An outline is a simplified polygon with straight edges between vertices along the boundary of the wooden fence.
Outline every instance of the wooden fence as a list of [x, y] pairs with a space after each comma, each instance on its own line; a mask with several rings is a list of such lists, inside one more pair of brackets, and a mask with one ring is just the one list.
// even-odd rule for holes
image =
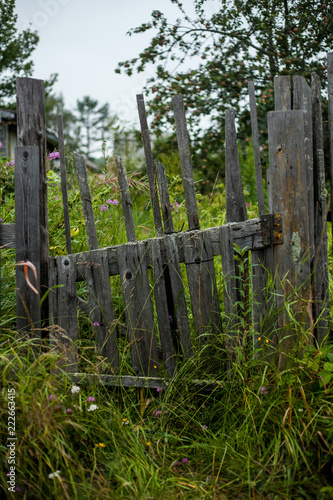
[[[283, 368], [286, 364], [285, 352], [294, 345], [295, 339], [288, 330], [288, 319], [283, 311], [283, 302], [297, 289], [295, 313], [309, 331], [309, 342], [321, 343], [329, 331], [328, 258], [326, 222], [327, 218], [321, 91], [319, 79], [313, 74], [310, 87], [302, 77], [275, 77], [275, 111], [268, 113], [269, 165], [267, 175], [268, 215], [265, 210], [260, 159], [258, 127], [253, 82], [249, 83], [250, 106], [259, 212], [259, 218], [248, 220], [241, 180], [234, 111], [226, 111], [225, 163], [226, 197], [226, 225], [201, 229], [197, 205], [189, 140], [182, 96], [174, 96], [173, 104], [188, 223], [188, 231], [174, 232], [166, 172], [162, 164], [153, 160], [143, 96], [137, 96], [138, 107], [156, 232], [157, 237], [137, 242], [125, 166], [119, 157], [116, 162], [128, 243], [100, 249], [97, 236], [84, 157], [74, 154], [90, 251], [72, 254], [66, 182], [66, 174], [61, 115], [59, 119], [59, 143], [67, 256], [49, 257], [48, 234], [44, 94], [42, 81], [23, 78], [17, 79], [18, 145], [15, 159], [16, 223], [0, 225], [0, 245], [16, 249], [17, 270], [16, 275], [17, 299], [17, 329], [43, 336], [49, 325], [54, 325], [52, 340], [59, 336], [67, 349], [66, 370], [77, 374], [79, 359], [78, 307], [88, 314], [96, 332], [96, 343], [109, 362], [110, 370], [104, 377], [105, 383], [156, 387], [161, 384], [161, 376], [173, 377], [177, 366], [176, 359], [184, 360], [193, 354], [193, 340], [199, 348], [217, 335], [223, 335], [231, 358], [240, 346], [258, 347], [260, 335], [269, 340], [269, 352]], [[241, 281], [235, 254], [235, 245], [251, 252], [252, 318], [246, 318], [254, 327], [253, 343], [243, 337], [249, 334], [241, 320], [247, 314], [240, 306], [250, 286], [246, 281], [249, 271], [245, 267]], [[333, 52], [328, 56], [329, 153], [333, 167]], [[119, 274], [126, 321], [122, 325], [114, 310], [110, 277]], [[131, 354], [132, 376], [126, 376], [118, 371], [121, 364], [120, 339], [125, 338]], [[191, 332], [181, 267], [185, 263], [192, 310], [195, 338]], [[221, 303], [216, 284], [216, 270], [223, 273], [226, 322], [222, 322]], [[79, 280], [87, 283], [88, 298], [86, 302], [77, 297], [76, 284]], [[274, 325], [267, 323], [271, 304], [280, 312]], [[275, 276], [275, 292], [267, 296], [268, 275]], [[24, 263], [31, 262], [37, 272], [36, 277]], [[51, 290], [40, 308], [39, 301], [47, 290]], [[38, 294], [27, 284], [26, 273]]]

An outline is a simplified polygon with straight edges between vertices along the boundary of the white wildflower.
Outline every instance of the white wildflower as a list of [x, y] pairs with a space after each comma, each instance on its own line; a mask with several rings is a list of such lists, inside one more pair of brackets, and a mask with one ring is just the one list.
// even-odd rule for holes
[[53, 473], [51, 473], [48, 475], [49, 479], [59, 478], [60, 476], [60, 471], [58, 470]]
[[88, 412], [92, 411], [96, 411], [94, 410], [98, 409], [98, 406], [94, 404], [91, 404], [89, 408], [87, 410]]
[[71, 389], [71, 393], [74, 394], [76, 394], [80, 392], [80, 388], [79, 386], [73, 385]]

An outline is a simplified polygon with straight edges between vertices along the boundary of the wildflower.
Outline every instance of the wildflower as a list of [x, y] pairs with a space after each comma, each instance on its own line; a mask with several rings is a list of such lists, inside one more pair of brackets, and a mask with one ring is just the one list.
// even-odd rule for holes
[[69, 408], [67, 408], [66, 411], [67, 414], [72, 414], [73, 413], [71, 409]]
[[49, 399], [50, 401], [58, 399], [56, 398], [58, 397], [54, 394], [51, 394], [49, 397]]
[[105, 448], [106, 446], [106, 445], [102, 443], [97, 443], [99, 444], [95, 444], [95, 447]]
[[0, 141], [0, 149], [2, 147], [2, 143]]
[[173, 322], [173, 318], [170, 314], [169, 316], [169, 321], [172, 322]]
[[6, 167], [14, 167], [15, 165], [15, 161], [13, 160], [11, 160], [7, 162], [5, 164]]
[[108, 210], [110, 208], [104, 204], [103, 203], [100, 207], [100, 211], [102, 212], [103, 210], [104, 212]]
[[90, 404], [91, 403], [95, 402], [95, 397], [93, 396], [89, 396], [87, 400]]
[[178, 209], [179, 205], [176, 201], [173, 206], [173, 204], [170, 205], [172, 211], [175, 211], [177, 214], [179, 211]]
[[118, 205], [119, 203], [120, 202], [116, 199], [110, 200], [112, 199], [109, 199], [105, 202], [113, 205]]
[[265, 342], [268, 344], [269, 342], [269, 340], [267, 338]]
[[88, 412], [92, 411], [96, 411], [94, 410], [98, 409], [98, 406], [93, 404], [87, 409]]
[[49, 479], [59, 478], [60, 476], [60, 471], [58, 470], [53, 473], [51, 473], [48, 475]]
[[127, 418], [123, 418], [122, 426], [123, 425], [129, 425], [129, 422]]
[[100, 326], [99, 322], [95, 322], [94, 321], [93, 326], [96, 327]]
[[0, 223], [4, 221], [3, 220], [0, 216]]
[[151, 446], [151, 442], [146, 442], [147, 447], [148, 446]]
[[261, 390], [259, 391], [261, 395], [266, 394], [268, 393], [267, 388], [266, 390], [265, 386], [263, 386], [259, 389]]
[[207, 428], [208, 430], [208, 426], [204, 424], [203, 423], [202, 428], [206, 430]]
[[73, 385], [71, 389], [71, 393], [74, 394], [76, 394], [80, 392], [80, 388], [79, 386]]
[[250, 203], [247, 203], [246, 201], [246, 205], [249, 209], [251, 207]]
[[179, 466], [179, 462], [177, 460], [173, 462], [172, 467], [177, 468]]
[[155, 415], [156, 417], [160, 416], [162, 412], [160, 411], [162, 410], [157, 410], [156, 412], [155, 410]]
[[157, 387], [156, 391], [158, 392], [162, 392], [163, 388], [161, 387]]
[[261, 337], [258, 337], [258, 341], [261, 341]]
[[182, 462], [183, 465], [187, 465], [189, 462], [189, 461], [186, 457], [184, 458], [183, 458], [181, 462]]
[[49, 160], [51, 161], [55, 159], [58, 159], [60, 157], [59, 152], [51, 152], [49, 155]]
[[56, 408], [54, 409], [59, 411], [61, 409], [61, 405], [57, 405], [54, 407]]

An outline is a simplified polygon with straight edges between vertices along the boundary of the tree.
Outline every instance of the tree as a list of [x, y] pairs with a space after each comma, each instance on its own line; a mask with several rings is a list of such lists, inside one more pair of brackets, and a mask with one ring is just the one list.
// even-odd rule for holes
[[58, 132], [58, 115], [62, 113], [63, 121], [64, 144], [69, 151], [80, 150], [80, 128], [77, 122], [77, 118], [73, 112], [65, 108], [64, 99], [62, 94], [57, 95], [53, 93], [48, 94], [45, 100], [46, 122], [46, 126]]
[[17, 16], [14, 11], [15, 7], [15, 0], [0, 0], [0, 73], [1, 77], [0, 82], [0, 101], [2, 106], [16, 95], [16, 77], [22, 77], [31, 76], [33, 67], [33, 63], [31, 59], [31, 52], [35, 49], [39, 39], [37, 32], [27, 29], [18, 34], [16, 27]]
[[81, 100], [77, 100], [76, 112], [77, 114], [77, 121], [83, 133], [84, 141], [81, 145], [82, 152], [85, 152], [88, 158], [92, 160], [92, 155], [98, 151], [102, 151], [102, 144], [111, 138], [112, 130], [117, 118], [110, 114], [109, 104], [107, 103], [101, 106], [100, 107], [98, 101], [93, 99], [88, 96], [84, 96]]
[[[326, 78], [326, 52], [332, 50], [333, 30], [333, 5], [314, 0], [215, 0], [216, 13], [208, 17], [205, 11], [207, 0], [194, 0], [196, 18], [188, 17], [180, 0], [170, 0], [179, 7], [181, 16], [174, 24], [170, 24], [162, 12], [154, 10], [151, 16], [151, 21], [129, 31], [130, 36], [151, 30], [153, 34], [150, 44], [138, 57], [119, 63], [116, 72], [123, 72], [130, 76], [134, 70], [142, 73], [148, 65], [155, 64], [157, 74], [148, 80], [145, 89], [148, 95], [149, 112], [154, 116], [152, 127], [158, 135], [173, 122], [171, 96], [179, 93], [183, 94], [196, 157], [195, 162], [208, 155], [210, 166], [221, 162], [224, 119], [224, 111], [231, 106], [241, 115], [239, 133], [244, 140], [250, 133], [249, 117], [247, 111], [247, 83], [251, 80], [255, 82], [263, 118], [266, 118], [266, 111], [273, 108], [273, 83], [275, 75], [302, 75], [307, 79], [313, 71]], [[264, 133], [265, 123], [260, 126]]]

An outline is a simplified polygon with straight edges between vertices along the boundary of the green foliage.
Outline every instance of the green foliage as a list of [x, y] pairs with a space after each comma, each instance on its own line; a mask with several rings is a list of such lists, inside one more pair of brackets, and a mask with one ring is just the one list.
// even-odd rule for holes
[[[332, 47], [333, 28], [331, 3], [323, 3], [319, 0], [297, 0], [293, 1], [279, 0], [213, 0], [208, 10], [207, 0], [194, 0], [195, 16], [190, 18], [182, 3], [177, 0], [170, 1], [179, 7], [179, 17], [175, 23], [170, 23], [165, 15], [157, 9], [152, 12], [150, 21], [130, 30], [130, 36], [151, 32], [153, 36], [148, 46], [134, 58], [119, 63], [116, 72], [132, 75], [134, 71], [143, 72], [148, 65], [156, 67], [155, 75], [148, 79], [145, 89], [149, 97], [149, 111], [154, 117], [152, 127], [158, 135], [174, 126], [171, 98], [175, 94], [183, 94], [194, 152], [194, 165], [198, 168], [204, 150], [207, 162], [213, 170], [210, 180], [214, 180], [217, 170], [224, 170], [222, 157], [223, 149], [224, 111], [232, 106], [241, 117], [239, 135], [244, 140], [251, 135], [248, 107], [248, 81], [254, 81], [257, 90], [259, 127], [264, 140], [266, 135], [266, 113], [273, 108], [273, 82], [276, 75], [301, 75], [308, 79], [312, 72], [317, 72], [322, 78], [327, 79], [326, 54]], [[267, 160], [263, 152], [263, 161]], [[215, 12], [210, 14], [213, 7]]]

